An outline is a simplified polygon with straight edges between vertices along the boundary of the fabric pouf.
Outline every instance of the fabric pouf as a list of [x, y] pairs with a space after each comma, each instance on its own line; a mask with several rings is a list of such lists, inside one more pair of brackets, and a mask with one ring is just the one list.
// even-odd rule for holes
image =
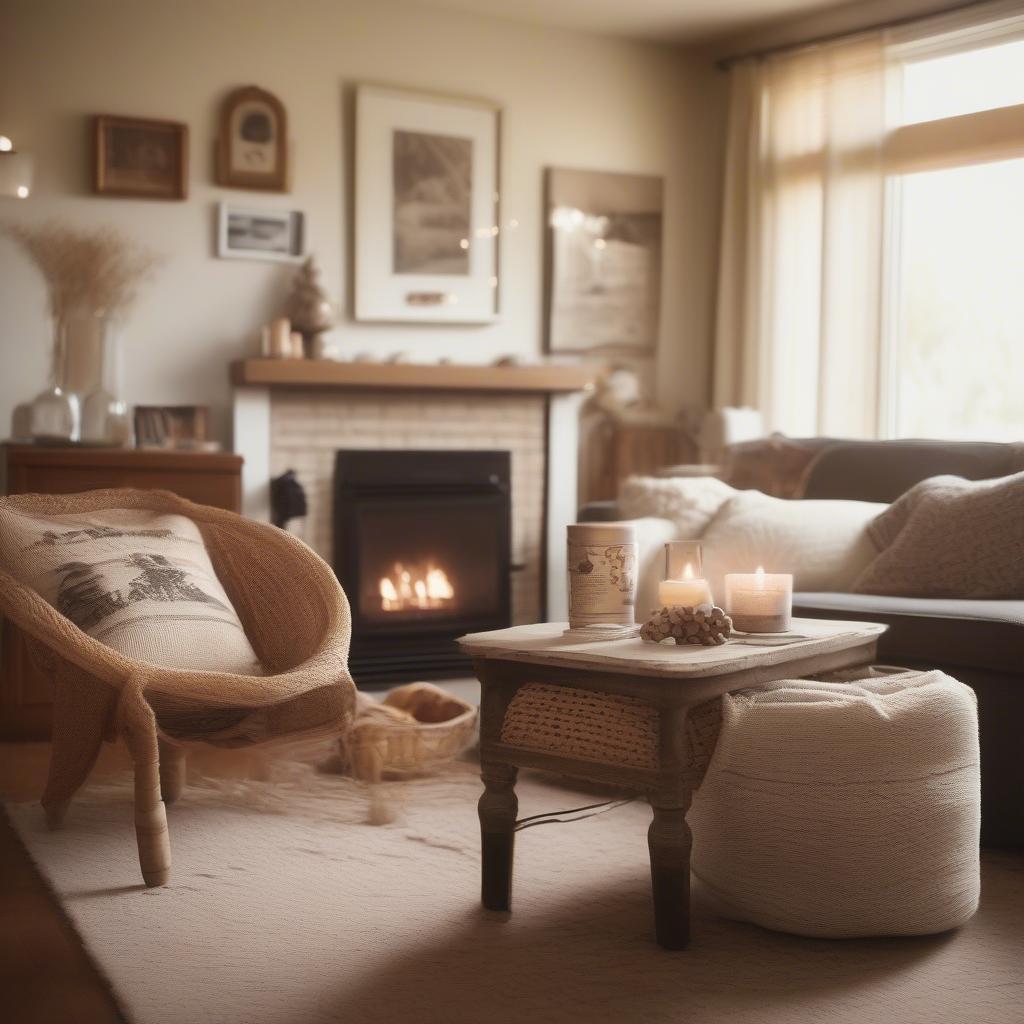
[[976, 702], [973, 690], [939, 671], [905, 673], [844, 683], [792, 680], [723, 697], [722, 724], [717, 747], [688, 817], [693, 834], [692, 870], [725, 915], [777, 930], [822, 938], [936, 933], [962, 924], [976, 911], [979, 895], [980, 776]]

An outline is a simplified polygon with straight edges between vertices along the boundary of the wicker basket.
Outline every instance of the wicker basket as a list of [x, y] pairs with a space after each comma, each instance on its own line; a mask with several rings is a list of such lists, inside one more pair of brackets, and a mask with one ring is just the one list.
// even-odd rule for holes
[[365, 781], [378, 781], [384, 777], [423, 774], [436, 769], [458, 756], [474, 739], [478, 713], [476, 707], [429, 683], [416, 682], [389, 691], [380, 703], [360, 693], [356, 720], [350, 742], [342, 744], [342, 753], [348, 752], [353, 777]]

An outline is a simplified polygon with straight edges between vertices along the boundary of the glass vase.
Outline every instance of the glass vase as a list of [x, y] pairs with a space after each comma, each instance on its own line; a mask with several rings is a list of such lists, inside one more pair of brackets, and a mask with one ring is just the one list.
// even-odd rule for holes
[[97, 326], [99, 331], [98, 350], [98, 366], [93, 387], [86, 395], [82, 403], [81, 424], [81, 438], [85, 444], [128, 447], [133, 445], [134, 439], [129, 408], [123, 396], [123, 370], [120, 337], [106, 318], [100, 318]]
[[54, 322], [54, 332], [49, 384], [47, 388], [38, 394], [31, 404], [30, 427], [33, 440], [40, 443], [63, 444], [78, 442], [80, 434], [80, 409], [78, 397], [74, 392], [68, 389], [66, 379], [69, 336], [69, 322], [67, 318], [57, 318]]

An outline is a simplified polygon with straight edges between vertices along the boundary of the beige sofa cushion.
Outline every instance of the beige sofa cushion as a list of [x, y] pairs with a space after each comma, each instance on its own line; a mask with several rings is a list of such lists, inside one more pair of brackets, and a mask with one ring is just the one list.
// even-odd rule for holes
[[888, 506], [878, 503], [835, 500], [789, 500], [770, 497], [754, 490], [736, 493], [721, 509], [702, 536], [704, 569], [716, 601], [724, 601], [724, 575], [731, 572], [753, 572], [759, 565], [769, 572], [789, 572], [794, 574], [794, 589], [798, 591], [847, 591], [878, 552], [868, 534], [868, 525]]
[[731, 486], [714, 477], [665, 477], [630, 476], [620, 485], [618, 505], [621, 518], [629, 520], [650, 517], [672, 520], [676, 527], [676, 540], [691, 540], [699, 538], [712, 519], [725, 503], [737, 493]]
[[872, 522], [869, 531], [880, 553], [864, 570], [853, 585], [854, 592], [904, 596], [1008, 599], [1024, 597], [1024, 472], [992, 480], [972, 481], [953, 476], [931, 477], [912, 488]]
[[197, 525], [184, 516], [139, 509], [110, 509], [83, 514], [42, 517], [0, 507], [0, 566], [28, 585], [90, 636], [134, 660], [172, 668], [227, 672], [246, 675], [261, 674], [261, 666], [238, 617], [216, 575]]

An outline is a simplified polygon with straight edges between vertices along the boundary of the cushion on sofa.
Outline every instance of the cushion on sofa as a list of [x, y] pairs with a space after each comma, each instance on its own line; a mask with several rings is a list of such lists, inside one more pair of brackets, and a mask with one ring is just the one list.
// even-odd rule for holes
[[134, 660], [167, 667], [262, 675], [261, 666], [230, 600], [216, 576], [198, 527], [187, 517], [141, 509], [115, 509], [47, 517], [34, 515], [0, 507], [0, 566], [33, 589], [90, 636]]
[[768, 572], [793, 572], [795, 589], [812, 591], [847, 590], [877, 553], [867, 533], [867, 526], [886, 506], [869, 502], [789, 500], [770, 497], [755, 491], [736, 493], [721, 509], [702, 536], [705, 572], [718, 603], [724, 601], [724, 575], [731, 572], [752, 572], [760, 565]]
[[876, 518], [869, 531], [880, 552], [857, 579], [852, 589], [859, 593], [927, 597], [986, 598], [1024, 598], [1024, 473], [990, 480], [970, 481], [954, 476], [934, 477], [919, 483]]
[[618, 516], [623, 519], [654, 517], [671, 520], [676, 524], [677, 539], [685, 540], [697, 539], [724, 503], [737, 492], [729, 485], [714, 477], [659, 477], [629, 476], [620, 486], [618, 509]]

